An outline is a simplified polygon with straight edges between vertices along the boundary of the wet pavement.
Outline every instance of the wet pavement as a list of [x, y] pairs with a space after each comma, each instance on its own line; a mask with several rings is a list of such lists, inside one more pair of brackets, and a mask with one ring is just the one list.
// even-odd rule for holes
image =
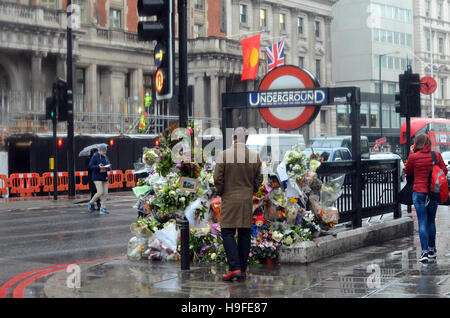
[[[0, 210], [0, 246], [2, 253], [1, 260], [0, 284], [4, 284], [20, 273], [35, 270], [33, 274], [29, 273], [9, 287], [6, 297], [119, 298], [159, 297], [170, 298], [269, 298], [273, 297], [308, 298], [362, 297], [367, 298], [425, 298], [429, 297], [448, 298], [450, 294], [450, 249], [449, 245], [450, 223], [450, 210], [445, 206], [439, 207], [437, 219], [437, 260], [425, 265], [419, 264], [420, 245], [417, 230], [417, 222], [414, 211], [411, 215], [415, 221], [415, 235], [360, 249], [305, 265], [282, 264], [268, 265], [249, 265], [247, 282], [226, 283], [221, 281], [221, 275], [227, 270], [225, 266], [214, 265], [192, 264], [189, 271], [181, 271], [179, 262], [130, 261], [125, 257], [128, 239], [132, 237], [129, 227], [136, 217], [132, 197], [123, 197], [111, 205], [112, 213], [106, 217], [90, 216], [80, 207], [65, 208], [58, 212], [50, 210], [37, 216], [35, 211], [7, 213]], [[57, 264], [86, 261], [78, 264], [80, 271], [80, 289], [74, 285], [74, 271], [67, 270], [67, 266], [51, 267]], [[22, 225], [8, 219], [17, 213], [22, 213]], [[382, 222], [388, 221], [391, 216], [384, 216]], [[377, 217], [370, 222], [379, 222]], [[104, 257], [113, 257], [108, 259], [97, 260]], [[15, 226], [8, 229], [8, 224]]]

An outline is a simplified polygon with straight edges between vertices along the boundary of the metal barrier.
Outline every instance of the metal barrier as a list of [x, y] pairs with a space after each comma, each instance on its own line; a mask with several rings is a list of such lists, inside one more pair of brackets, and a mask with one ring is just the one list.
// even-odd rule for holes
[[[353, 161], [325, 162], [318, 168], [317, 173], [322, 182], [326, 182], [339, 176], [345, 173], [345, 177], [342, 194], [336, 202], [336, 206], [339, 211], [339, 223], [354, 222], [360, 223], [361, 219], [389, 213], [394, 213], [394, 218], [401, 218], [401, 210], [397, 197], [400, 187], [400, 163], [398, 159], [391, 159], [387, 160], [361, 160], [361, 170], [358, 172]], [[362, 200], [360, 214], [353, 208], [352, 186], [357, 174], [361, 175], [362, 185], [359, 189]]]
[[8, 179], [6, 175], [4, 175], [0, 174], [0, 194], [7, 194], [8, 190]]
[[135, 187], [136, 183], [136, 178], [134, 172], [134, 170], [126, 170], [125, 175], [126, 187]]
[[[8, 188], [10, 188], [9, 194], [17, 194], [21, 196], [30, 196], [35, 195], [41, 192], [46, 193], [44, 192], [50, 193], [54, 191], [54, 183], [53, 172], [46, 172], [41, 175], [34, 173], [23, 173], [11, 174], [9, 178], [5, 175], [0, 175], [0, 195], [8, 193]], [[108, 189], [133, 188], [136, 184], [136, 177], [133, 170], [128, 170], [124, 173], [120, 170], [115, 170], [108, 172]], [[76, 191], [89, 191], [88, 171], [75, 171], [76, 187]], [[68, 191], [68, 172], [57, 172], [57, 191], [60, 192]]]
[[[76, 171], [75, 173], [76, 183], [75, 187], [76, 191], [85, 190], [89, 190], [89, 186], [88, 173], [87, 171]], [[83, 179], [87, 180], [87, 183], [83, 183]]]
[[113, 170], [108, 172], [108, 181], [109, 183], [108, 188], [111, 189], [123, 188], [123, 172], [120, 170]]
[[10, 175], [9, 180], [9, 187], [11, 188], [10, 193], [13, 194], [18, 194], [21, 196], [30, 196], [34, 193], [40, 192], [40, 178], [39, 174], [35, 173], [28, 173], [24, 174], [14, 174]]

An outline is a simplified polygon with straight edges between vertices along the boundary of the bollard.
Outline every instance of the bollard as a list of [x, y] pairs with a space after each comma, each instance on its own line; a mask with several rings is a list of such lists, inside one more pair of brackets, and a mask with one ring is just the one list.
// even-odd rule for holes
[[180, 253], [181, 259], [181, 270], [189, 270], [190, 268], [190, 263], [189, 242], [189, 224], [188, 220], [185, 218], [181, 220], [180, 221], [180, 231], [181, 249]]

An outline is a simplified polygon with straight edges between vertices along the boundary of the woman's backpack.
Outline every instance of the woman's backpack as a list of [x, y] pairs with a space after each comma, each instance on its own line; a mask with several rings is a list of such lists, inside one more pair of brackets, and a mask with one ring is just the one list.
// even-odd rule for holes
[[440, 203], [444, 203], [449, 197], [449, 191], [447, 177], [442, 169], [437, 164], [436, 155], [434, 151], [431, 151], [432, 159], [432, 167], [429, 176], [428, 185], [429, 185], [428, 189], [429, 195], [430, 200], [435, 201]]

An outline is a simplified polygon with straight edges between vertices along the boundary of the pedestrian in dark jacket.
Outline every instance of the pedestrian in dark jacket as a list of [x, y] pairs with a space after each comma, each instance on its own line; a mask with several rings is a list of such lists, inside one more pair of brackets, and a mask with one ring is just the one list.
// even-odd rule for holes
[[93, 196], [88, 205], [89, 211], [94, 211], [94, 203], [97, 199], [101, 198], [101, 205], [100, 214], [109, 214], [105, 207], [106, 197], [108, 193], [108, 176], [107, 171], [111, 170], [111, 166], [107, 156], [106, 155], [106, 145], [100, 145], [98, 151], [92, 158], [89, 163], [89, 167], [92, 171], [92, 179], [96, 187], [97, 193]]
[[[217, 162], [214, 174], [214, 182], [216, 189], [216, 193], [222, 197], [222, 205], [220, 215], [220, 222], [223, 245], [225, 250], [229, 269], [228, 273], [222, 276], [223, 281], [230, 281], [235, 278], [239, 280], [245, 280], [246, 276], [246, 271], [251, 244], [250, 240], [253, 211], [253, 193], [257, 192], [262, 182], [261, 166], [261, 162], [258, 154], [248, 149], [245, 145], [244, 136], [247, 135], [245, 128], [240, 127], [235, 130], [233, 138], [234, 142], [233, 146], [218, 155]], [[237, 229], [238, 235], [238, 243], [236, 246], [235, 235]]]
[[[90, 155], [87, 162], [87, 166], [86, 168], [88, 172], [89, 189], [91, 193], [91, 195], [90, 199], [94, 198], [93, 197], [96, 193], [96, 187], [92, 179], [92, 175], [93, 171], [89, 168], [89, 165], [90, 161], [94, 155], [98, 152], [98, 149], [95, 149], [95, 148], [91, 150]], [[101, 203], [99, 198], [96, 202], [97, 208], [94, 209], [96, 210], [100, 210]]]
[[[415, 207], [417, 215], [419, 228], [419, 234], [422, 253], [419, 262], [428, 262], [428, 259], [436, 259], [436, 247], [435, 243], [436, 231], [435, 221], [438, 204], [438, 202], [430, 201], [428, 194], [429, 187], [428, 182], [430, 173], [432, 166], [431, 142], [426, 134], [421, 134], [415, 137], [415, 142], [411, 149], [405, 168], [405, 173], [410, 176], [414, 175], [413, 194], [413, 203]], [[447, 176], [447, 168], [439, 152], [435, 152], [437, 163]]]

